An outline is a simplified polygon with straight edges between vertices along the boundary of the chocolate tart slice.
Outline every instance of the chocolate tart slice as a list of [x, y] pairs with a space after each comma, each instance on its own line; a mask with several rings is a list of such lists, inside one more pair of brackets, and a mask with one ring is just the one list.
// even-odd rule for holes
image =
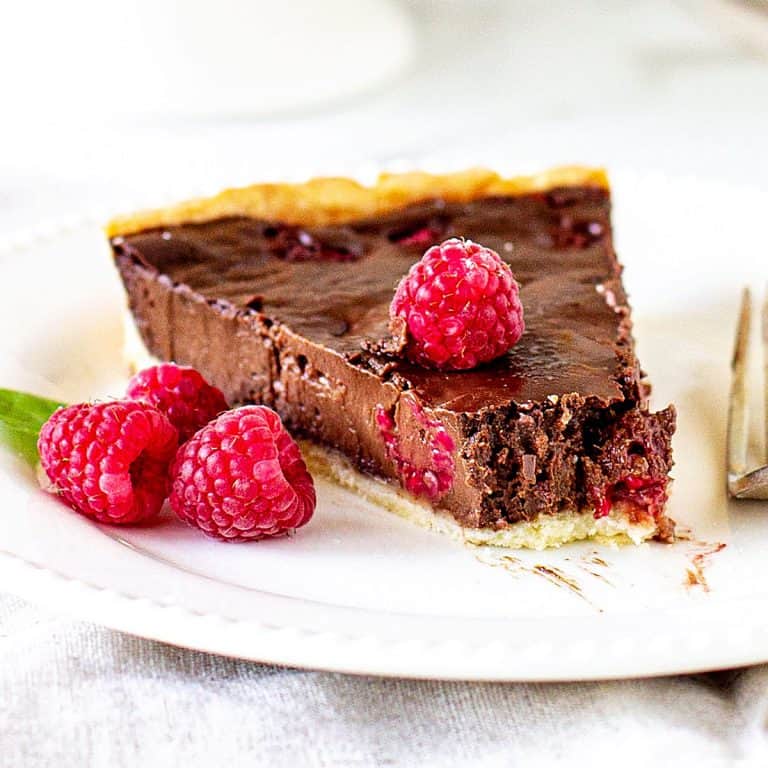
[[[673, 408], [652, 414], [647, 406], [648, 389], [634, 352], [630, 314], [612, 241], [609, 185], [601, 170], [561, 168], [537, 176], [505, 179], [485, 169], [441, 176], [419, 173], [384, 176], [371, 188], [346, 179], [318, 179], [299, 185], [261, 185], [226, 191], [218, 196], [113, 220], [107, 230], [138, 334], [133, 358], [152, 357], [195, 366], [234, 403], [259, 402], [275, 408], [293, 432], [307, 439], [307, 455], [313, 467], [404, 516], [474, 543], [541, 548], [584, 538], [630, 540], [671, 539], [674, 525], [665, 515], [675, 416]], [[465, 237], [489, 246], [508, 261], [520, 284], [526, 322], [524, 338], [504, 357], [473, 371], [444, 373], [426, 370], [375, 351], [388, 333], [388, 308], [397, 282], [429, 245], [451, 236]]]

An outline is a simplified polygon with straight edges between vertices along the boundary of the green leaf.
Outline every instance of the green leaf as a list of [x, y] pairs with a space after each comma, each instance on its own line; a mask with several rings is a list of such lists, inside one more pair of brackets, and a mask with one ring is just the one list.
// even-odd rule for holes
[[55, 410], [65, 404], [28, 393], [0, 388], [0, 441], [34, 467], [38, 460], [37, 441], [41, 427]]

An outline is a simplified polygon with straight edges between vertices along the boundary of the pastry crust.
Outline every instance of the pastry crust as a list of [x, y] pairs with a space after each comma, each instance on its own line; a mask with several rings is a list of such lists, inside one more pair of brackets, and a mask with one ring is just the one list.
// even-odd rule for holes
[[382, 215], [406, 205], [437, 197], [453, 202], [463, 202], [488, 196], [521, 194], [545, 191], [556, 187], [585, 186], [608, 188], [608, 180], [604, 169], [565, 165], [535, 175], [505, 178], [490, 170], [479, 168], [443, 175], [415, 172], [400, 174], [382, 174], [375, 185], [365, 186], [349, 178], [316, 178], [300, 184], [268, 183], [226, 190], [213, 197], [195, 199], [165, 208], [135, 213], [115, 218], [105, 227], [108, 237], [127, 235], [146, 229], [234, 216], [242, 216], [306, 226], [324, 226]]
[[394, 484], [383, 479], [361, 473], [341, 454], [316, 443], [301, 441], [302, 454], [312, 474], [325, 477], [418, 526], [441, 533], [468, 545], [540, 550], [555, 548], [576, 541], [588, 540], [603, 544], [619, 545], [632, 543], [639, 544], [654, 537], [658, 528], [652, 518], [636, 522], [629, 512], [618, 507], [613, 509], [609, 515], [596, 518], [593, 507], [563, 510], [551, 515], [542, 515], [531, 521], [520, 521], [501, 529], [464, 527], [443, 510], [433, 508]]

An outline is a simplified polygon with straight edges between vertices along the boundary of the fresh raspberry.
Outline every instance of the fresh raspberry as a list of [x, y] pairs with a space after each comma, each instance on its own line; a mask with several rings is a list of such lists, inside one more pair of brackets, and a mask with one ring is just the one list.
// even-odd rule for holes
[[519, 296], [519, 289], [509, 266], [492, 250], [476, 243], [452, 238], [428, 249], [420, 261], [414, 264], [398, 286], [390, 308], [393, 330], [404, 320], [408, 331], [406, 354], [416, 364], [444, 370], [470, 369], [501, 356], [519, 340], [524, 330], [523, 311]]
[[194, 368], [181, 366], [171, 363], [165, 363], [139, 371], [128, 383], [127, 395], [130, 399], [147, 401], [165, 414], [178, 431], [180, 442], [184, 442], [198, 430], [222, 412], [228, 410], [228, 403], [220, 390], [212, 386]]
[[146, 403], [122, 400], [111, 402], [72, 405], [56, 411], [42, 427], [38, 441], [38, 448], [43, 468], [60, 495], [76, 510], [101, 522], [121, 524], [145, 522], [159, 513], [168, 492], [168, 469], [178, 446], [177, 430], [159, 410]]
[[264, 406], [245, 406], [225, 413], [199, 431], [179, 449], [172, 470], [171, 506], [182, 520], [201, 529], [212, 537], [237, 541], [253, 540], [285, 533], [308, 523], [316, 504], [314, 485], [297, 446], [274, 411]]
[[375, 412], [376, 423], [388, 456], [395, 464], [405, 488], [417, 496], [424, 496], [435, 502], [452, 488], [454, 482], [455, 472], [454, 452], [455, 443], [443, 424], [438, 420], [430, 418], [415, 399], [402, 399], [400, 403], [407, 403], [410, 408], [411, 416], [423, 431], [421, 440], [411, 445], [401, 439], [393, 415], [381, 405], [377, 405]]

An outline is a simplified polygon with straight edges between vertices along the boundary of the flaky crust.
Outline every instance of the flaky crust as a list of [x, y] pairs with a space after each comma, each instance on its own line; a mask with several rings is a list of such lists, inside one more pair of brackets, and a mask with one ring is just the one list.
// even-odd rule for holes
[[110, 237], [130, 234], [150, 228], [205, 221], [232, 216], [242, 216], [306, 226], [323, 226], [382, 215], [405, 205], [437, 197], [453, 202], [463, 202], [493, 195], [513, 195], [544, 191], [557, 187], [578, 186], [609, 187], [605, 170], [578, 166], [567, 166], [552, 169], [535, 175], [505, 178], [490, 170], [479, 168], [443, 175], [415, 172], [400, 174], [382, 174], [375, 185], [365, 186], [349, 178], [316, 178], [301, 184], [267, 183], [226, 190], [213, 197], [192, 200], [165, 208], [135, 213], [115, 218], [104, 228]]

